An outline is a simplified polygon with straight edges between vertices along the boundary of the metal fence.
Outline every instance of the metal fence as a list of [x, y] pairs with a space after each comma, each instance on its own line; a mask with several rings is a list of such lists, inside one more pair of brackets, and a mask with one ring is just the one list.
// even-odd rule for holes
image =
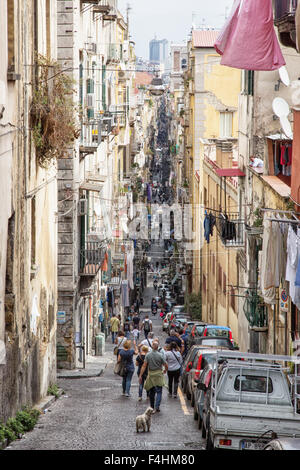
[[93, 276], [97, 274], [99, 270], [104, 259], [104, 254], [102, 246], [100, 242], [86, 242], [84, 246], [80, 250], [80, 275], [85, 276]]
[[240, 219], [240, 214], [229, 214], [229, 215], [221, 213], [216, 218], [216, 227], [220, 238], [225, 246], [230, 247], [236, 247], [243, 246], [245, 241], [245, 221]]

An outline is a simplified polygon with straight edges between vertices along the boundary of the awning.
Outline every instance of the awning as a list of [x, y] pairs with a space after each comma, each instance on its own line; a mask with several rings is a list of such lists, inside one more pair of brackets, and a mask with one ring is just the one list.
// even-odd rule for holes
[[245, 177], [246, 175], [238, 168], [230, 168], [228, 169], [217, 169], [215, 170], [217, 175], [221, 177], [236, 177], [240, 176], [241, 177]]

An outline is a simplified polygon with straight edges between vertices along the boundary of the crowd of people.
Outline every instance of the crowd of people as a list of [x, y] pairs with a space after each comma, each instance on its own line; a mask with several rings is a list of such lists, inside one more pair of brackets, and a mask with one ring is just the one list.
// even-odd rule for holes
[[[165, 343], [162, 347], [159, 340], [154, 334], [152, 321], [147, 313], [142, 321], [138, 313], [134, 313], [131, 317], [127, 317], [123, 323], [121, 329], [121, 320], [117, 315], [113, 315], [110, 322], [112, 337], [112, 341], [115, 347], [114, 352], [117, 357], [118, 363], [122, 361], [125, 368], [125, 374], [122, 378], [122, 389], [124, 397], [130, 397], [131, 384], [136, 366], [139, 383], [138, 398], [140, 402], [143, 398], [143, 393], [146, 393], [146, 397], [150, 400], [150, 405], [154, 410], [154, 412], [159, 412], [162, 396], [162, 391], [164, 386], [168, 387], [169, 397], [177, 398], [178, 388], [183, 360], [185, 351], [185, 343], [182, 335], [174, 330], [170, 330], [170, 335], [165, 339]], [[167, 375], [167, 381], [164, 379]]]

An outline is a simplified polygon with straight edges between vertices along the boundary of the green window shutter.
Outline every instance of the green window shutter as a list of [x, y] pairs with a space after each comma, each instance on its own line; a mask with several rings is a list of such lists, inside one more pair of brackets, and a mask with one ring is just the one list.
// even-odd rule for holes
[[104, 64], [102, 67], [102, 106], [104, 111], [106, 111], [106, 67]]
[[88, 79], [87, 82], [87, 93], [94, 93], [94, 80], [92, 79]]

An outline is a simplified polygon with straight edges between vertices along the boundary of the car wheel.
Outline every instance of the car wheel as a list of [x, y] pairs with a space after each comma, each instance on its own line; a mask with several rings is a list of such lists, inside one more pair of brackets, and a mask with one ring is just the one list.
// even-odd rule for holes
[[206, 446], [206, 450], [213, 450], [214, 448], [213, 442], [211, 436], [210, 430], [208, 429], [207, 433]]
[[204, 438], [205, 440], [206, 436], [206, 431], [203, 420], [202, 422], [201, 430], [202, 434], [202, 438]]
[[197, 421], [198, 425], [198, 429], [201, 430], [202, 428], [202, 420], [200, 415], [198, 412], [198, 417]]
[[195, 404], [194, 407], [194, 420], [197, 421], [198, 419], [198, 410]]
[[191, 403], [190, 403], [193, 408], [195, 404], [194, 396], [194, 393], [191, 393]]

